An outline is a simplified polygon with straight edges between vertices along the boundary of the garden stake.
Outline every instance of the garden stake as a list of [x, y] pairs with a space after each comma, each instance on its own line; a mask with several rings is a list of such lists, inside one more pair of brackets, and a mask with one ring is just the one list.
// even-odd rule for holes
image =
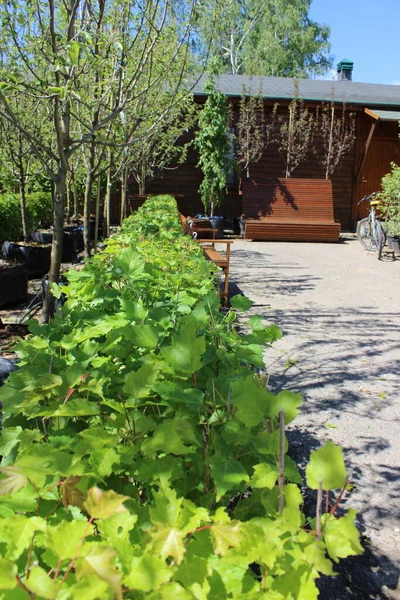
[[284, 461], [285, 439], [285, 432], [284, 411], [281, 407], [279, 414], [279, 429], [280, 433], [279, 440], [279, 466], [278, 489], [278, 510], [280, 514], [283, 512], [284, 492]]
[[317, 497], [316, 518], [316, 529], [317, 539], [320, 540], [321, 538], [321, 508], [323, 491], [322, 486], [322, 480], [319, 480], [319, 485]]

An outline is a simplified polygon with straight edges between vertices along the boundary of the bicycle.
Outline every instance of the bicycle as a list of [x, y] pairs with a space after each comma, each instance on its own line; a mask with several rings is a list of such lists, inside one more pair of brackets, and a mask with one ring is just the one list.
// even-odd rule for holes
[[386, 242], [386, 233], [381, 223], [376, 214], [376, 209], [380, 202], [371, 200], [377, 195], [377, 191], [361, 199], [358, 203], [359, 205], [368, 200], [370, 204], [370, 209], [368, 217], [361, 219], [358, 224], [357, 229], [357, 236], [362, 245], [369, 251], [373, 250], [377, 252], [378, 261], [381, 259], [383, 248]]

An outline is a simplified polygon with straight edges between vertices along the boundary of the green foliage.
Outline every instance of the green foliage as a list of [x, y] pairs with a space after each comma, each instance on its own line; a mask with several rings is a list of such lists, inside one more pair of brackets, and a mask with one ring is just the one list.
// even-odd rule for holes
[[[9, 193], [0, 195], [0, 240], [17, 241], [22, 239], [21, 211], [19, 194], [14, 194]], [[52, 221], [52, 203], [51, 194], [47, 192], [35, 192], [26, 195], [27, 205], [27, 222], [29, 231], [43, 227], [47, 227]]]
[[[233, 327], [234, 313], [220, 313], [213, 266], [204, 259], [200, 247], [181, 231], [174, 199], [165, 196], [149, 199], [136, 215], [126, 220], [119, 235], [110, 239], [103, 253], [92, 258], [82, 271], [70, 271], [68, 285], [63, 288], [69, 298], [62, 312], [48, 325], [29, 324], [33, 335], [18, 345], [21, 369], [12, 373], [0, 393], [5, 410], [0, 481], [0, 599], [37, 597], [52, 600], [145, 598], [151, 600], [222, 598], [240, 600], [268, 598], [317, 598], [315, 581], [320, 573], [332, 574], [332, 561], [361, 551], [353, 513], [339, 519], [324, 514], [321, 540], [306, 525], [301, 509], [300, 476], [291, 458], [284, 456], [285, 485], [277, 484], [280, 441], [278, 418], [283, 406], [287, 423], [297, 415], [301, 397], [285, 390], [276, 395], [266, 390], [264, 377], [258, 373], [259, 356], [254, 350], [280, 337], [276, 327], [263, 327], [260, 318], [251, 318], [252, 335], [241, 337]], [[319, 475], [323, 479], [332, 475], [329, 460]], [[253, 563], [259, 564], [260, 578], [248, 567]], [[283, 510], [279, 512], [278, 489], [283, 493]]]
[[226, 97], [216, 90], [214, 81], [212, 78], [204, 88], [208, 95], [204, 106], [200, 111], [198, 122], [199, 129], [196, 133], [195, 140], [195, 146], [199, 154], [198, 166], [202, 169], [203, 179], [199, 189], [205, 210], [212, 215], [214, 208], [220, 204], [226, 187], [227, 176], [231, 163], [229, 158], [230, 146], [230, 136], [228, 132], [228, 106]]
[[381, 186], [382, 190], [377, 196], [381, 202], [380, 211], [385, 220], [388, 232], [393, 236], [400, 237], [400, 167], [393, 163], [391, 165], [391, 172], [385, 175], [382, 179]]
[[[332, 63], [329, 40], [330, 28], [311, 19], [309, 15], [311, 0], [243, 0], [239, 3], [235, 0], [226, 0], [222, 3], [208, 3], [208, 9], [203, 14], [201, 22], [201, 31], [208, 32], [213, 29], [213, 53], [220, 57], [224, 68], [220, 73], [293, 77], [312, 77], [326, 72]], [[213, 20], [211, 13], [216, 5], [218, 13]]]

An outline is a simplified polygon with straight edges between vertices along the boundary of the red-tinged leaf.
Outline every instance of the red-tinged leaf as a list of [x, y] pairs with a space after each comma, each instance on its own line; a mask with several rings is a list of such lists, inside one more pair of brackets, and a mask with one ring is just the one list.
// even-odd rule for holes
[[14, 494], [15, 493], [26, 486], [28, 482], [28, 479], [18, 466], [8, 466], [0, 468], [0, 472], [3, 476], [0, 480], [0, 495]]
[[63, 504], [66, 509], [70, 505], [79, 507], [80, 509], [84, 509], [84, 502], [85, 498], [83, 493], [77, 486], [81, 478], [78, 476], [69, 476], [62, 484], [60, 487], [60, 493]]
[[68, 400], [74, 392], [75, 390], [75, 388], [70, 388], [67, 393], [65, 398], [64, 402], [67, 402]]

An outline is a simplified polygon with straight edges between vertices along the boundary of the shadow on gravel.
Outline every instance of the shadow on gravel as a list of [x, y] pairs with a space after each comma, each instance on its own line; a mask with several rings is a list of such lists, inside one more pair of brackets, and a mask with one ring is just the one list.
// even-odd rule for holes
[[[365, 534], [366, 529], [362, 515], [360, 512], [357, 518], [357, 525], [361, 535], [361, 542], [364, 548], [364, 554], [340, 560], [339, 564], [334, 566], [334, 570], [338, 575], [334, 577], [321, 576], [318, 582], [320, 593], [319, 600], [379, 600], [383, 598], [400, 598], [399, 592], [395, 590], [399, 575], [398, 569], [387, 557], [375, 554], [368, 538]], [[294, 426], [287, 433], [290, 455], [299, 467], [304, 480], [306, 479], [304, 473], [311, 451], [321, 447], [321, 440], [316, 438], [305, 429]], [[315, 517], [316, 497], [315, 492], [304, 488], [304, 511], [307, 516]], [[336, 515], [344, 514], [351, 505], [351, 491], [345, 495]], [[333, 497], [330, 504], [331, 507], [334, 501]], [[350, 457], [345, 457], [347, 463]]]
[[288, 296], [292, 296], [306, 291], [311, 290], [315, 287], [314, 282], [320, 279], [306, 275], [295, 274], [299, 269], [295, 266], [282, 265], [282, 270], [289, 271], [293, 271], [290, 276], [275, 275], [276, 267], [267, 253], [262, 253], [245, 249], [233, 249], [232, 258], [232, 265], [241, 263], [246, 265], [246, 272], [241, 272], [240, 277], [241, 284], [245, 284], [250, 283], [258, 294], [265, 294], [268, 298], [268, 294]]
[[[295, 333], [299, 340], [294, 356], [301, 358], [294, 368], [283, 368], [288, 355], [279, 355], [275, 360], [283, 363], [271, 382], [273, 392], [286, 388], [303, 393], [302, 413], [313, 415], [326, 411], [331, 415], [363, 415], [370, 417], [378, 414], [380, 401], [389, 406], [395, 399], [377, 397], [376, 391], [367, 389], [367, 382], [383, 382], [399, 372], [399, 361], [394, 357], [399, 356], [399, 329], [396, 324], [397, 312], [372, 314], [366, 305], [359, 309], [344, 309], [334, 315], [330, 310], [316, 312], [311, 309], [270, 310], [266, 304], [255, 304], [256, 313], [268, 322], [276, 323], [284, 333]], [[338, 577], [321, 577], [319, 581], [320, 600], [378, 600], [383, 598], [400, 599], [400, 589], [396, 587], [400, 573], [397, 567], [388, 557], [381, 554], [370, 544], [364, 520], [368, 515], [368, 522], [377, 524], [388, 518], [400, 518], [400, 467], [381, 464], [379, 454], [389, 449], [387, 440], [381, 435], [372, 433], [366, 437], [358, 436], [358, 447], [354, 448], [351, 442], [343, 448], [354, 491], [364, 475], [356, 463], [357, 455], [373, 455], [377, 460], [370, 467], [374, 485], [384, 487], [389, 501], [386, 506], [373, 501], [369, 496], [365, 498], [357, 521], [365, 554], [341, 560], [335, 567]], [[301, 284], [314, 286], [309, 277], [285, 280], [254, 277], [259, 268], [266, 269], [269, 265], [253, 266], [258, 260], [258, 253], [244, 251], [244, 257], [249, 267], [248, 271], [240, 276], [240, 282], [253, 283], [258, 292], [263, 284], [271, 293], [271, 286], [275, 286], [274, 295], [281, 294], [285, 296], [299, 293]], [[312, 450], [321, 446], [323, 440], [316, 437], [307, 429], [295, 425], [287, 432], [291, 456], [303, 471]], [[315, 497], [308, 491], [309, 496], [305, 498], [305, 514], [315, 516]], [[329, 386], [329, 394], [317, 401], [313, 397], [314, 392]], [[338, 514], [351, 506], [351, 491], [343, 501]], [[230, 296], [243, 292], [233, 280], [230, 285]], [[270, 294], [262, 293], [267, 300]]]

